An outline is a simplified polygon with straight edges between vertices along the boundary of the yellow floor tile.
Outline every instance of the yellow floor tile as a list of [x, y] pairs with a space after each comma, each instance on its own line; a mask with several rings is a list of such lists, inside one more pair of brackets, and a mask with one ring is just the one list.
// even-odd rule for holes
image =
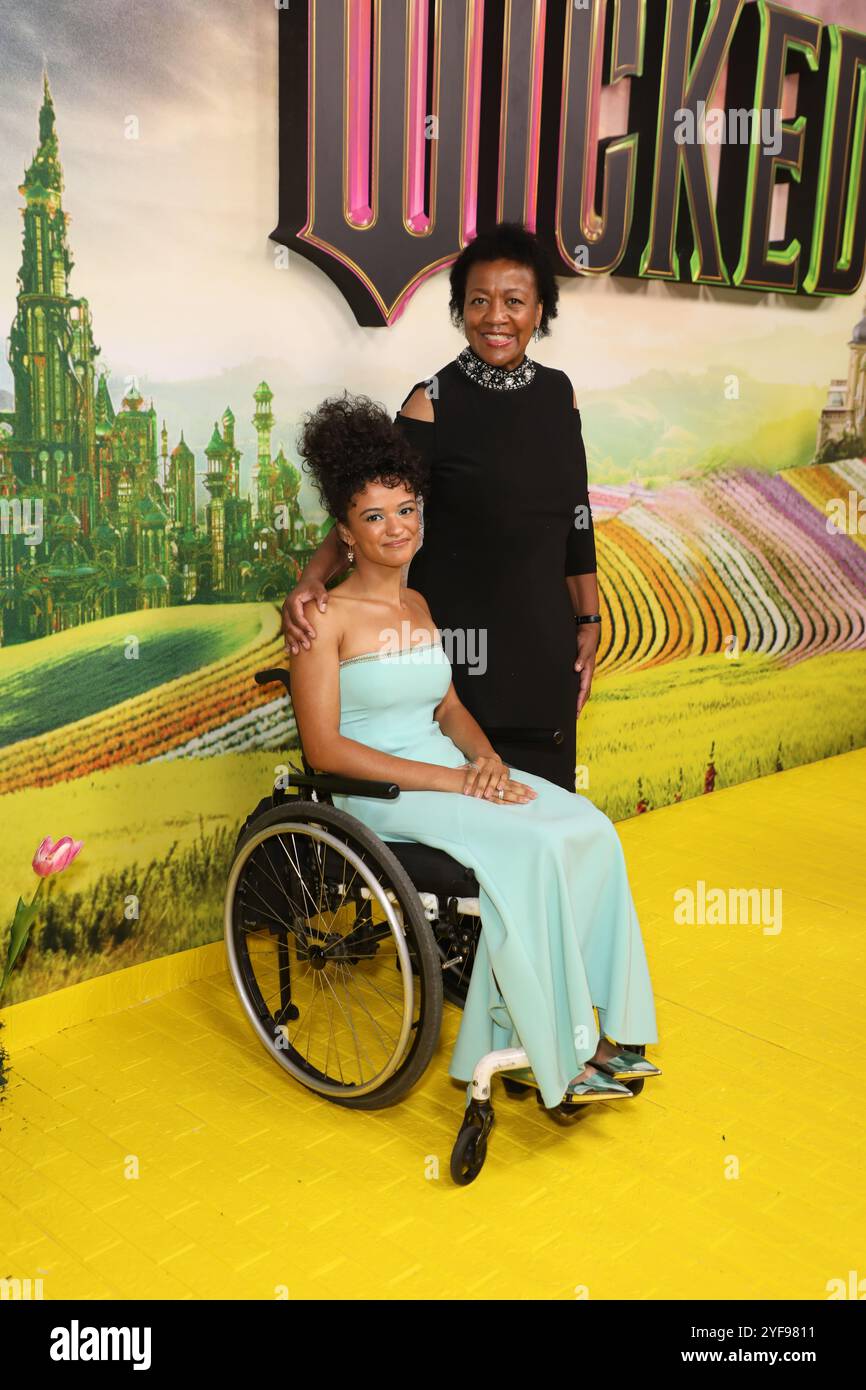
[[[413, 1094], [391, 1110], [363, 1113], [328, 1106], [274, 1066], [250, 1032], [226, 972], [121, 1012], [73, 1027], [15, 1055], [0, 1118], [0, 1263], [7, 1276], [43, 1279], [45, 1298], [275, 1299], [287, 1288], [289, 1298], [574, 1299], [585, 1288], [590, 1298], [824, 1298], [828, 1280], [861, 1267], [866, 1213], [859, 1047], [866, 956], [861, 849], [866, 833], [866, 749], [651, 813], [619, 825], [656, 991], [661, 1042], [653, 1051], [664, 1071], [629, 1107], [593, 1106], [572, 1128], [557, 1127], [535, 1102], [495, 1095], [496, 1121], [484, 1170], [472, 1187], [455, 1188], [447, 1171], [464, 1093], [446, 1073], [460, 1014], [447, 1006], [438, 1053]], [[701, 879], [710, 887], [779, 887], [783, 894], [782, 931], [768, 936], [759, 925], [681, 926], [673, 918], [674, 892]], [[138, 1177], [126, 1177], [130, 1157], [138, 1162]]]

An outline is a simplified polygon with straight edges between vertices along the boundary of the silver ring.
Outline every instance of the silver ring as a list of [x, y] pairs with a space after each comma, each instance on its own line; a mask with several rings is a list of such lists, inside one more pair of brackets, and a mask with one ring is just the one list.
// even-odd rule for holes
[[498, 790], [498, 798], [503, 801], [504, 798], [504, 790], [501, 786]]

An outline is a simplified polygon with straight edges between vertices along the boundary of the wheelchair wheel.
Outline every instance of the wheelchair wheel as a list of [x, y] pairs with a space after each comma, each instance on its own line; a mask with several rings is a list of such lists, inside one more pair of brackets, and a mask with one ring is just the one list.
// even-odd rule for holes
[[437, 1045], [442, 1013], [441, 962], [416, 889], [390, 850], [362, 822], [327, 804], [296, 799], [263, 812], [243, 829], [229, 876], [225, 902], [225, 937], [230, 973], [251, 1026], [272, 1057], [296, 1080], [335, 1103], [362, 1109], [384, 1108], [397, 1102], [423, 1074]]
[[459, 1186], [469, 1185], [479, 1174], [486, 1158], [487, 1141], [481, 1138], [479, 1131], [467, 1130], [460, 1133], [452, 1151], [450, 1169], [453, 1181]]
[[494, 1122], [493, 1106], [488, 1102], [470, 1102], [451, 1154], [450, 1169], [452, 1180], [459, 1186], [469, 1185], [478, 1176], [486, 1159], [488, 1137]]

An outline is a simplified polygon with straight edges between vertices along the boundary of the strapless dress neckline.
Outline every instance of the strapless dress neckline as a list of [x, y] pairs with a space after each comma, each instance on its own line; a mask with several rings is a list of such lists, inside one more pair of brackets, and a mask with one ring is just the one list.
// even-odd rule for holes
[[437, 639], [413, 644], [408, 647], [391, 650], [385, 649], [356, 655], [338, 662], [341, 668], [350, 664], [370, 660], [415, 653], [426, 648], [442, 645], [441, 640]]

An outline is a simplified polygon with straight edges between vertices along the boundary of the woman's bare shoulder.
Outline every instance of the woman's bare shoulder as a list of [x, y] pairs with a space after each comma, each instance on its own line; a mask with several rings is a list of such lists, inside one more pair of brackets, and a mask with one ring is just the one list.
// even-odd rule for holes
[[426, 600], [421, 592], [405, 585], [402, 592], [405, 599], [416, 603], [421, 606], [424, 610], [429, 612], [429, 608]]
[[419, 615], [428, 621], [434, 627], [436, 626], [432, 616], [431, 611], [427, 602], [423, 595], [419, 591], [406, 587], [403, 591], [404, 598], [406, 602], [412, 605]]
[[401, 408], [400, 414], [409, 418], [433, 423], [435, 418], [432, 401], [425, 387], [418, 386]]

